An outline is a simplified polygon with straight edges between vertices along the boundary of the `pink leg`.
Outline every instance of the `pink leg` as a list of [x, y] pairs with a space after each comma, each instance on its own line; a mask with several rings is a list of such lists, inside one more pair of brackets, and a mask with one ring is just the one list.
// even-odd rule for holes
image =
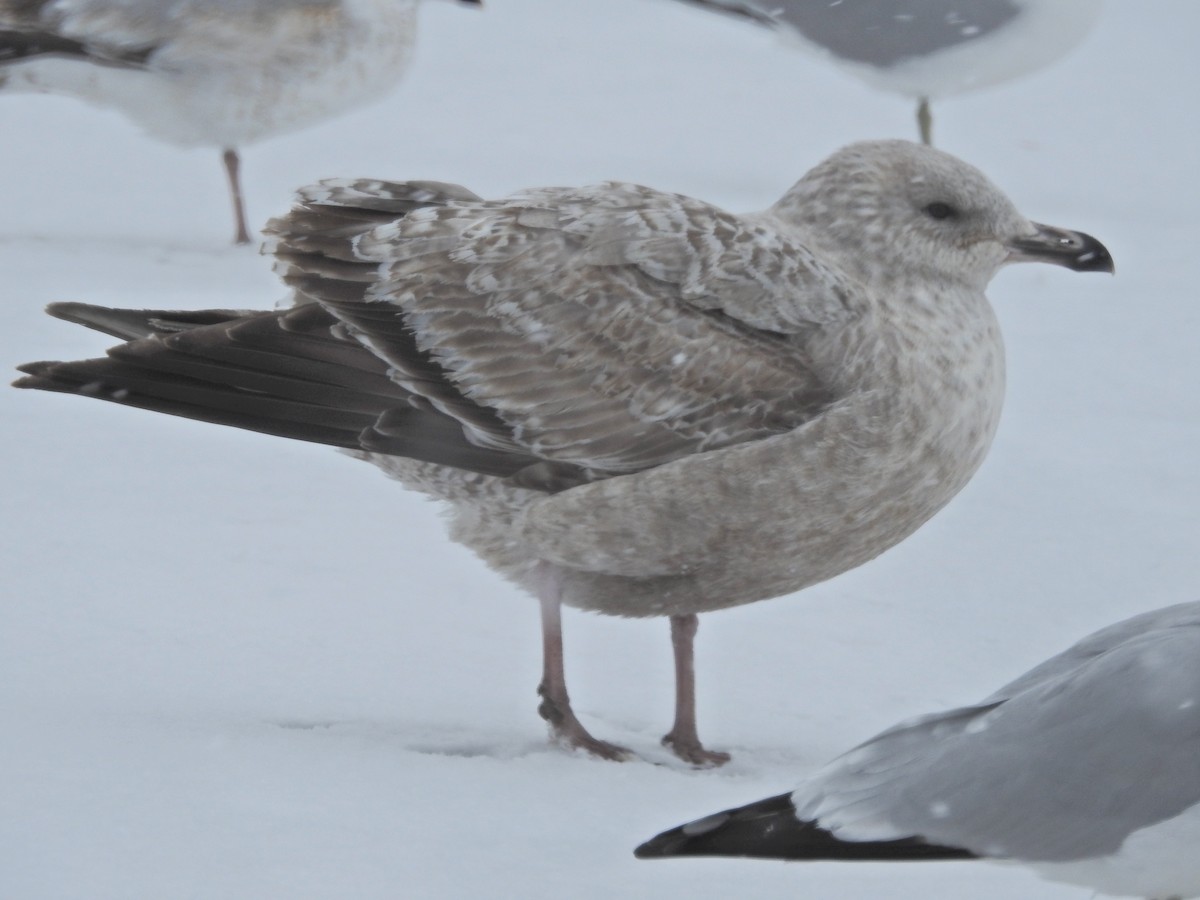
[[675, 664], [676, 680], [676, 707], [674, 725], [661, 741], [683, 760], [699, 767], [713, 767], [722, 765], [731, 759], [728, 753], [705, 750], [701, 743], [697, 731], [695, 710], [694, 639], [698, 626], [698, 618], [695, 614], [671, 616], [671, 633]]
[[537, 692], [543, 698], [537, 711], [549, 724], [555, 740], [569, 747], [582, 749], [593, 755], [606, 759], [621, 761], [632, 755], [626, 748], [596, 739], [580, 723], [572, 710], [566, 687], [563, 654], [560, 589], [557, 577], [546, 572], [539, 593], [541, 612], [544, 664], [542, 681]]
[[240, 160], [237, 151], [231, 147], [224, 151], [223, 160], [231, 192], [231, 196], [234, 208], [236, 225], [235, 244], [248, 244], [252, 241], [248, 232], [242, 191], [239, 172], [240, 168]]

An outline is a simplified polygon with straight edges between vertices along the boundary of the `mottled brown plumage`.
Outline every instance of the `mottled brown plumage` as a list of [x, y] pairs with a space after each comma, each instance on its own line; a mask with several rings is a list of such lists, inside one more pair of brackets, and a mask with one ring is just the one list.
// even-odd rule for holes
[[819, 165], [766, 212], [736, 216], [696, 200], [626, 183], [529, 191], [493, 202], [444, 184], [331, 181], [302, 191], [297, 208], [268, 225], [268, 247], [298, 303], [291, 311], [126, 314], [72, 304], [51, 312], [130, 339], [102, 361], [33, 364], [19, 386], [65, 391], [349, 449], [410, 486], [452, 505], [451, 535], [541, 600], [547, 637], [543, 713], [565, 740], [608, 757], [623, 752], [590, 737], [571, 713], [562, 672], [558, 603], [616, 615], [672, 617], [681, 705], [669, 742], [681, 756], [699, 764], [723, 761], [699, 745], [692, 711], [691, 650], [695, 614], [795, 591], [863, 563], [910, 534], [961, 489], [983, 459], [994, 432], [1003, 394], [1003, 358], [998, 326], [982, 290], [1004, 262], [1038, 258], [1082, 270], [1112, 270], [1107, 251], [1090, 237], [1031, 224], [976, 170], [940, 152], [899, 141], [853, 144]]

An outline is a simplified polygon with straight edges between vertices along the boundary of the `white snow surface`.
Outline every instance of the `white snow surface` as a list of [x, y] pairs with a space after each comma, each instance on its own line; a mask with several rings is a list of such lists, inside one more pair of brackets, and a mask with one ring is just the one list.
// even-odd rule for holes
[[[1198, 4], [1173, 2], [1110, 5], [1089, 41], [1052, 71], [940, 105], [938, 145], [981, 167], [1030, 217], [1098, 235], [1117, 259], [1116, 279], [1030, 266], [1002, 272], [989, 291], [1005, 330], [1010, 367], [1007, 407], [994, 448], [973, 483], [917, 535], [868, 565], [799, 595], [703, 616], [698, 645], [701, 736], [736, 758], [721, 771], [690, 771], [658, 747], [673, 702], [667, 622], [614, 620], [567, 611], [567, 667], [573, 698], [588, 728], [642, 756], [621, 765], [551, 748], [534, 710], [540, 665], [536, 606], [443, 536], [434, 506], [334, 451], [63, 396], [3, 389], [0, 656], [0, 898], [144, 898], [728, 898], [1080, 898], [1086, 890], [1042, 882], [1026, 870], [978, 863], [796, 864], [726, 860], [635, 861], [631, 848], [663, 828], [790, 787], [825, 760], [903, 717], [972, 701], [1092, 630], [1140, 611], [1199, 597], [1200, 293], [1195, 287], [1200, 183], [1195, 177]], [[735, 210], [761, 209], [828, 152], [857, 138], [911, 136], [910, 110], [753, 28], [661, 0], [504, 0], [476, 14], [428, 3], [416, 63], [401, 90], [384, 103], [247, 153], [248, 206], [257, 223], [287, 207], [292, 188], [330, 175], [449, 180], [494, 197], [525, 187], [624, 179], [701, 197]], [[147, 140], [122, 117], [64, 98], [17, 96], [1, 102], [0, 339], [6, 369], [29, 360], [98, 355], [107, 339], [42, 314], [47, 301], [76, 300], [132, 307], [266, 307], [282, 296], [265, 259], [227, 244], [224, 198], [207, 151], [182, 151]]]

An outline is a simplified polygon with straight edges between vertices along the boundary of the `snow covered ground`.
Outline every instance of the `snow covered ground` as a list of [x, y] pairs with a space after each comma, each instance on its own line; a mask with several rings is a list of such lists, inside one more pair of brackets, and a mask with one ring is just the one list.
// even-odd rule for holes
[[[702, 736], [736, 757], [723, 771], [689, 771], [660, 750], [672, 703], [667, 623], [567, 614], [567, 670], [578, 709], [596, 734], [632, 746], [643, 760], [615, 765], [550, 748], [534, 710], [539, 664], [536, 607], [443, 537], [435, 507], [329, 450], [64, 397], [2, 389], [0, 549], [0, 898], [612, 898], [1081, 898], [1086, 891], [1043, 883], [1021, 869], [966, 863], [889, 866], [714, 861], [637, 862], [630, 852], [641, 839], [685, 819], [786, 789], [807, 770], [902, 716], [973, 700], [1092, 629], [1138, 611], [1199, 597], [1200, 443], [1197, 145], [1200, 5], [1176, 2], [1109, 5], [1097, 31], [1068, 61], [1024, 81], [936, 105], [938, 144], [982, 167], [1034, 219], [1094, 232], [1117, 258], [1116, 279], [1032, 266], [1003, 272], [990, 290], [1009, 341], [1010, 391], [999, 438], [980, 474], [952, 505], [906, 543], [865, 567], [799, 595], [704, 617], [698, 644]], [[245, 152], [249, 209], [257, 222], [286, 208], [292, 187], [333, 175], [449, 179], [491, 196], [534, 185], [627, 179], [699, 196], [736, 210], [762, 208], [831, 149], [856, 138], [913, 135], [910, 103], [869, 89], [753, 28], [660, 0], [491, 0], [481, 13], [428, 3], [418, 61], [404, 87], [384, 104]], [[282, 295], [263, 258], [227, 245], [228, 211], [216, 155], [150, 143], [119, 117], [61, 98], [3, 97], [0, 101], [0, 347], [5, 369], [33, 359], [96, 355], [105, 339], [41, 314], [47, 301], [73, 299], [135, 307], [268, 306]]]

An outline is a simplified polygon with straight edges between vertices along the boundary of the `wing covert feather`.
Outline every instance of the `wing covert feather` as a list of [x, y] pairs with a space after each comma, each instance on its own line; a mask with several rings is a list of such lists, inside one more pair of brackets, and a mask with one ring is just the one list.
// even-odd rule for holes
[[[514, 442], [538, 456], [612, 474], [636, 471], [700, 451], [751, 441], [795, 429], [836, 399], [805, 359], [805, 336], [818, 329], [836, 327], [851, 317], [854, 284], [806, 249], [753, 219], [734, 216], [694, 200], [631, 185], [606, 184], [577, 190], [546, 189], [495, 202], [461, 202], [426, 208], [365, 232], [354, 243], [358, 255], [381, 265], [379, 282], [366, 290], [363, 303], [399, 306], [421, 349], [435, 359], [468, 400], [491, 409], [511, 428]], [[353, 303], [332, 306], [353, 316]], [[364, 335], [386, 357], [388, 349]]]

